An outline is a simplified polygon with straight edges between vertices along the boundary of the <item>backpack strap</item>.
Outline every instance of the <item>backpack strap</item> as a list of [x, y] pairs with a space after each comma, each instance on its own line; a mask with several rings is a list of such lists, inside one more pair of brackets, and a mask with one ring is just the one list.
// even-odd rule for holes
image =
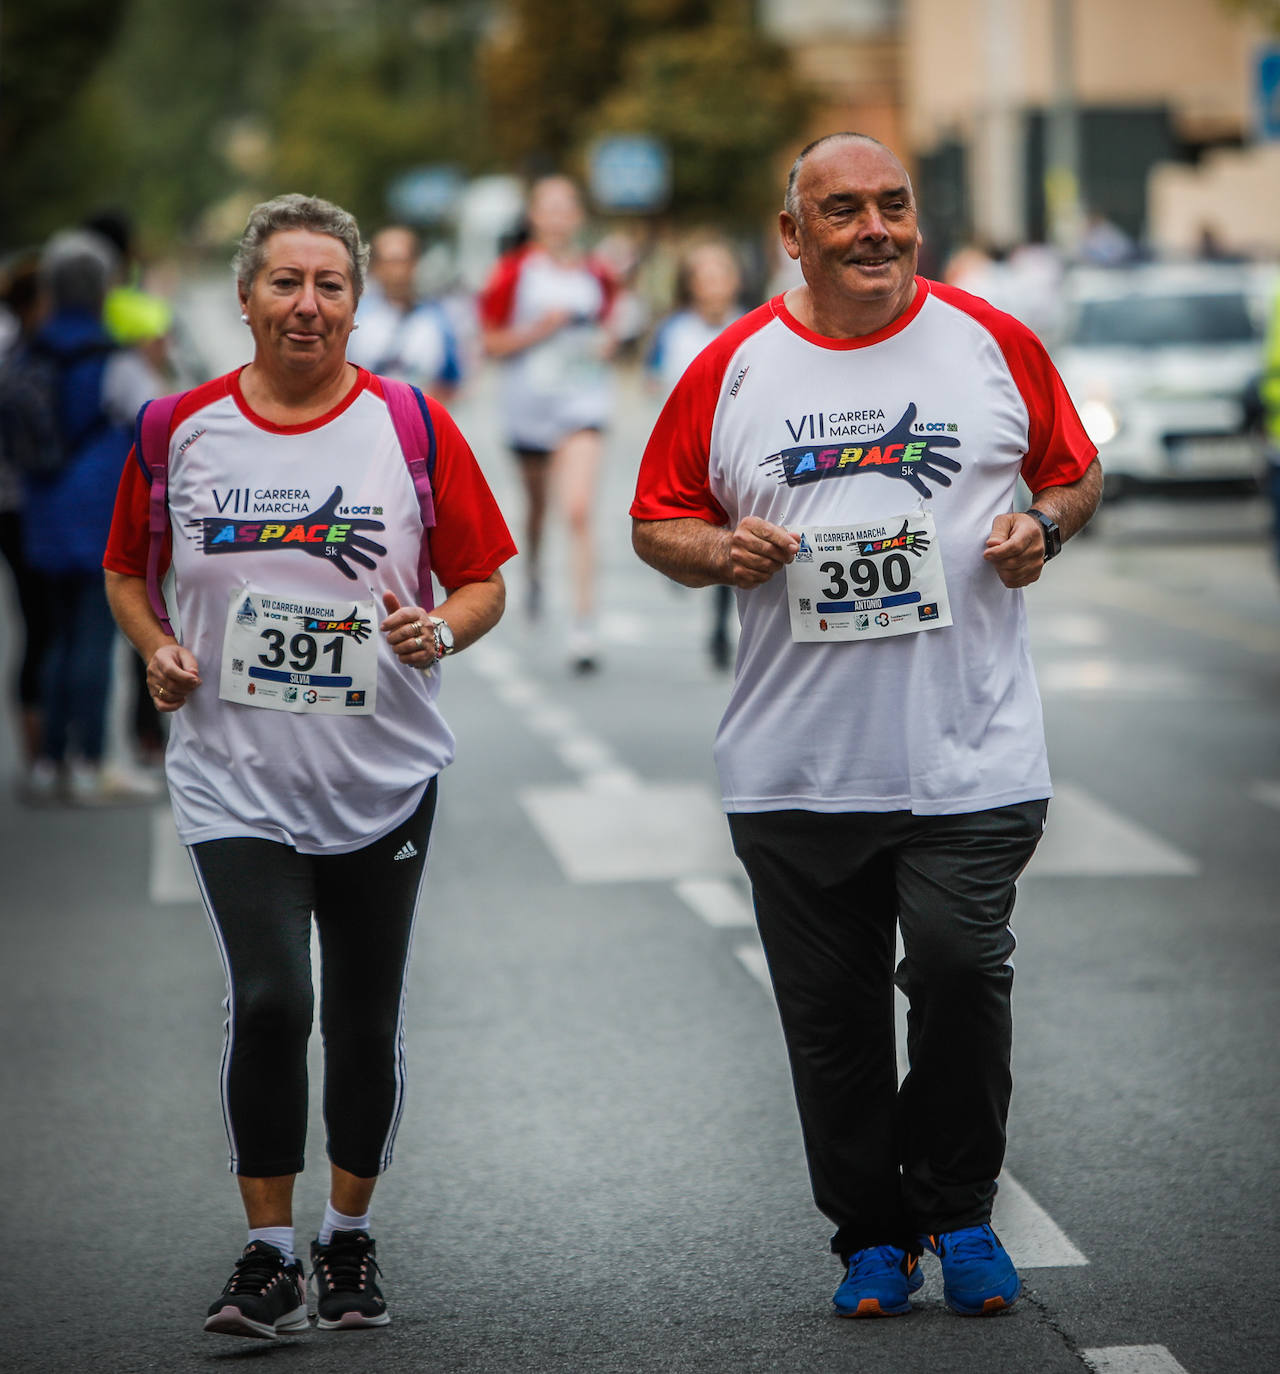
[[436, 458], [436, 436], [426, 400], [420, 389], [407, 383], [383, 376], [379, 379], [388, 408], [417, 496], [424, 531], [418, 564], [419, 601], [429, 612], [434, 606], [431, 573], [430, 533], [436, 522], [432, 482]]
[[186, 393], [182, 391], [144, 403], [138, 414], [135, 426], [134, 452], [150, 488], [148, 511], [148, 551], [146, 581], [149, 602], [166, 634], [173, 633], [161, 590], [160, 561], [169, 524], [167, 489], [170, 432], [176, 407]]

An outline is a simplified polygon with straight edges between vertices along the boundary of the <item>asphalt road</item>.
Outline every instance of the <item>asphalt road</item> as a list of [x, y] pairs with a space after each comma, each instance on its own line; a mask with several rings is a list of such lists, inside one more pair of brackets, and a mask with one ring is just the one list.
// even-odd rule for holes
[[[0, 1164], [5, 1180], [0, 1371], [189, 1371], [257, 1360], [288, 1371], [827, 1372], [1246, 1374], [1274, 1369], [1277, 1326], [1277, 977], [1280, 967], [1275, 858], [1280, 808], [1280, 597], [1259, 506], [1137, 506], [1112, 510], [1096, 536], [1073, 542], [1029, 596], [1059, 795], [1043, 849], [1020, 886], [1014, 1105], [998, 1226], [1025, 1275], [1026, 1299], [998, 1320], [968, 1323], [946, 1312], [933, 1270], [910, 1319], [840, 1323], [828, 1308], [839, 1275], [809, 1196], [780, 1034], [716, 803], [709, 742], [727, 687], [704, 653], [710, 596], [676, 590], [632, 558], [625, 509], [652, 402], [630, 387], [601, 493], [605, 669], [583, 680], [566, 673], [554, 606], [538, 628], [523, 622], [517, 560], [509, 616], [489, 640], [448, 665], [444, 703], [461, 745], [445, 781], [412, 977], [409, 1026], [410, 1096], [394, 1163], [375, 1196], [375, 1228], [394, 1322], [378, 1332], [310, 1334], [271, 1346], [203, 1334], [200, 1323], [243, 1240], [216, 1097], [223, 986], [213, 944], [163, 807], [35, 811], [16, 802], [13, 732], [0, 744], [4, 959], [0, 964]], [[519, 509], [482, 385], [457, 410], [513, 520]], [[323, 1136], [317, 1108], [297, 1215], [304, 1243], [324, 1204]], [[5, 602], [3, 656], [12, 655], [12, 615]]]

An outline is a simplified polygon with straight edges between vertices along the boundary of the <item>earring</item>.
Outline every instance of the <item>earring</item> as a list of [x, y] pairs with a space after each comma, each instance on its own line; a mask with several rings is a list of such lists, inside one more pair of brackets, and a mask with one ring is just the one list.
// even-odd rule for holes
[[353, 323], [351, 332], [355, 332], [360, 326], [358, 322], [357, 323]]
[[240, 316], [240, 322], [248, 326], [249, 322], [249, 318], [247, 314], [242, 312]]

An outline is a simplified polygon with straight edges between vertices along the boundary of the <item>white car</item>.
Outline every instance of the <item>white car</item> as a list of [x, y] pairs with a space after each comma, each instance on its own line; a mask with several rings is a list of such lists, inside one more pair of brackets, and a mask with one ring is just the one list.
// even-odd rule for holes
[[1186, 263], [1072, 271], [1066, 280], [1067, 314], [1054, 358], [1087, 432], [1099, 448], [1108, 499], [1143, 492], [1200, 489], [1256, 491], [1264, 465], [1263, 439], [1248, 423], [1247, 396], [1259, 369], [1273, 273], [1250, 264]]

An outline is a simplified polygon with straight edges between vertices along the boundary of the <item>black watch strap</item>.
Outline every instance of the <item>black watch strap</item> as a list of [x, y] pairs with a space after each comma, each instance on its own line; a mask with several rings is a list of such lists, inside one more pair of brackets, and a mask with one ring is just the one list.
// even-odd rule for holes
[[1043, 530], [1045, 547], [1044, 558], [1046, 562], [1053, 558], [1060, 552], [1062, 543], [1060, 528], [1049, 516], [1035, 507], [1030, 507], [1027, 513], [1037, 520]]

